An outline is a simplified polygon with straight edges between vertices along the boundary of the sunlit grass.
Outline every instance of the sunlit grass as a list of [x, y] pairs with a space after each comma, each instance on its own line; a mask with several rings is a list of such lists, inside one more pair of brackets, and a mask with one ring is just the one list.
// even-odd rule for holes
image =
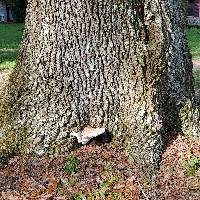
[[195, 82], [194, 86], [196, 90], [196, 95], [199, 100], [200, 100], [200, 69], [195, 69], [193, 73], [194, 75]]
[[187, 31], [187, 35], [189, 47], [192, 55], [193, 60], [198, 61], [200, 61], [200, 28], [188, 28]]
[[0, 24], [0, 69], [9, 69], [13, 67], [15, 65], [16, 61], [17, 53], [22, 36], [24, 25], [22, 24]]
[[[188, 28], [187, 31], [187, 35], [189, 47], [192, 55], [192, 59], [195, 61], [196, 61], [200, 62], [200, 28]], [[194, 69], [194, 71], [193, 72], [195, 81], [194, 86], [196, 90], [196, 94], [198, 99], [200, 99], [200, 69]]]

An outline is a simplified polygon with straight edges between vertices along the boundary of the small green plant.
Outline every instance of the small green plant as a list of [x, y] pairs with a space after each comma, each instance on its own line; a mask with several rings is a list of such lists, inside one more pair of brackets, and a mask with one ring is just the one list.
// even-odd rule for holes
[[70, 186], [74, 186], [76, 182], [76, 180], [72, 177], [70, 178], [68, 178], [68, 183]]
[[66, 159], [67, 163], [64, 169], [65, 172], [70, 175], [77, 172], [79, 164], [80, 164], [80, 162], [75, 156], [71, 155], [72, 156], [68, 156]]
[[196, 172], [200, 167], [200, 158], [195, 157], [184, 161], [184, 163], [186, 170], [187, 176], [194, 176]]
[[75, 200], [86, 200], [86, 196], [83, 194], [81, 193], [83, 192], [80, 192], [76, 195]]
[[100, 185], [99, 189], [94, 192], [90, 192], [86, 195], [86, 199], [93, 200], [104, 200], [108, 199], [113, 200], [119, 200], [123, 199], [123, 195], [122, 193], [114, 192], [111, 190], [111, 186], [113, 185], [114, 181], [112, 180], [107, 180], [103, 181]]
[[94, 200], [107, 199], [118, 200], [122, 199], [122, 194], [117, 193], [110, 190], [111, 189], [113, 184], [119, 181], [119, 179], [113, 172], [112, 163], [108, 161], [104, 163], [104, 173], [106, 177], [106, 181], [105, 179], [100, 185], [99, 189], [92, 193], [91, 192], [87, 194], [87, 196], [90, 200]]
[[121, 194], [115, 192], [111, 192], [110, 189], [112, 185], [116, 182], [117, 182], [118, 178], [114, 178], [112, 177], [109, 179], [104, 181], [100, 184], [100, 188], [99, 189], [96, 193], [97, 200], [98, 198], [101, 199], [106, 199], [106, 197], [109, 197], [109, 199], [118, 200], [120, 200], [122, 196]]
[[88, 199], [93, 200], [97, 199], [95, 198], [95, 194], [94, 194], [91, 192], [90, 191], [87, 195]]
[[99, 196], [103, 199], [105, 199], [105, 195], [107, 194], [107, 190], [108, 190], [110, 185], [108, 181], [105, 181], [100, 184], [100, 188], [98, 192]]
[[113, 200], [121, 200], [122, 198], [122, 194], [115, 192], [111, 192], [110, 195]]

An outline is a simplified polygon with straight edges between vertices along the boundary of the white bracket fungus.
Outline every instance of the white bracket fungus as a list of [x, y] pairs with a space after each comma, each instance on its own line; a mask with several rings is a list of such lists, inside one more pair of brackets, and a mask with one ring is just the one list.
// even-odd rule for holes
[[82, 131], [78, 132], [72, 132], [71, 131], [70, 136], [74, 136], [78, 139], [78, 143], [80, 143], [84, 144], [88, 143], [88, 141], [95, 137], [96, 137], [104, 133], [105, 133], [105, 128], [99, 128], [85, 127]]

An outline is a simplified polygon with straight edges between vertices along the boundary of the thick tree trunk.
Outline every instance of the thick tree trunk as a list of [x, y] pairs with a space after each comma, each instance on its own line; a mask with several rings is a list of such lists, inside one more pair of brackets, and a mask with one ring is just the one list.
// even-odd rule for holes
[[6, 18], [7, 22], [8, 22], [12, 21], [10, 19], [10, 8], [8, 4], [6, 4]]
[[80, 130], [87, 126], [104, 128], [113, 135], [113, 140], [125, 146], [130, 155], [139, 162], [155, 166], [159, 162], [163, 147], [163, 143], [169, 133], [181, 132], [199, 139], [199, 111], [195, 105], [192, 81], [192, 63], [188, 53], [184, 30], [185, 26], [185, 20], [182, 10], [182, 1], [174, 1], [168, 0], [164, 1], [150, 0], [141, 1], [123, 0], [71, 0], [65, 1], [45, 0], [37, 0], [28, 2], [26, 25], [23, 41], [17, 64], [11, 77], [9, 85], [2, 96], [1, 111], [1, 126], [0, 133], [2, 137], [1, 152], [35, 153], [40, 155], [50, 153], [60, 153], [69, 149], [71, 145], [70, 132]]

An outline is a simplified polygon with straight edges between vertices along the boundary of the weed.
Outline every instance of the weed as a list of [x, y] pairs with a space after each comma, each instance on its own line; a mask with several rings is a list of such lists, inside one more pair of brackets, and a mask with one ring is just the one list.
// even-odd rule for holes
[[187, 176], [194, 176], [196, 172], [200, 167], [200, 158], [195, 157], [184, 161], [184, 165], [186, 169]]
[[83, 192], [80, 192], [76, 195], [75, 200], [86, 200], [86, 196], [83, 194], [81, 193]]
[[79, 164], [80, 164], [80, 162], [75, 156], [71, 155], [72, 156], [68, 156], [66, 159], [67, 163], [64, 169], [65, 172], [70, 175], [77, 172]]
[[73, 178], [68, 178], [68, 183], [70, 186], [74, 186], [76, 182], [77, 181]]
[[109, 188], [110, 185], [108, 181], [105, 181], [101, 183], [100, 188], [98, 192], [98, 193], [101, 198], [105, 199], [105, 197], [106, 193]]
[[114, 178], [116, 179], [110, 178], [112, 179], [109, 179], [105, 181], [103, 181], [100, 185], [100, 187], [96, 192], [93, 199], [107, 199], [118, 200], [122, 199], [122, 194], [115, 192], [110, 191], [111, 186], [119, 179]]
[[87, 195], [87, 198], [90, 200], [96, 200], [95, 195], [91, 192], [90, 191]]
[[94, 200], [105, 199], [120, 200], [122, 196], [122, 195], [118, 193], [110, 191], [110, 189], [114, 183], [118, 182], [119, 180], [120, 179], [113, 174], [112, 163], [108, 161], [104, 163], [104, 172], [107, 178], [107, 180], [103, 181], [100, 185], [99, 189], [97, 190], [93, 193], [88, 193], [87, 196], [90, 200]]
[[90, 192], [85, 195], [84, 195], [81, 193], [80, 193], [76, 196], [75, 200], [86, 200], [84, 199], [93, 200], [104, 200], [108, 199], [113, 200], [119, 200], [123, 199], [123, 195], [122, 193], [114, 192], [110, 191], [111, 185], [112, 187], [113, 182], [110, 182], [110, 180], [107, 180], [105, 181], [100, 184], [100, 188], [94, 192]]
[[113, 172], [112, 163], [107, 161], [104, 165], [104, 172], [108, 180], [107, 182], [111, 185], [114, 183], [119, 181], [119, 179]]
[[122, 194], [115, 192], [111, 192], [110, 195], [112, 199], [113, 200], [118, 200], [122, 199]]
[[85, 195], [84, 195], [81, 193], [80, 193], [76, 196], [76, 200], [78, 199], [79, 200], [87, 199], [90, 200], [103, 200], [107, 199], [114, 200], [118, 200], [122, 199], [123, 195], [121, 193], [113, 192], [111, 190], [112, 185], [116, 182], [116, 179], [111, 179], [113, 178], [106, 180], [101, 183], [99, 189], [98, 189], [94, 192], [90, 192]]

